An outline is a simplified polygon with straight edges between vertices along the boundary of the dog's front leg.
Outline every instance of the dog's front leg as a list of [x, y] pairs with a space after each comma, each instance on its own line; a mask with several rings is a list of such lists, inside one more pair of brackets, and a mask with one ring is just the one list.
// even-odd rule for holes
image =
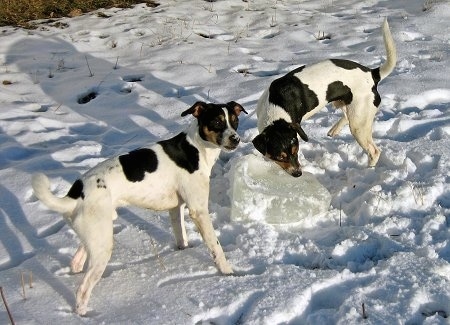
[[210, 251], [213, 257], [215, 263], [217, 267], [222, 274], [232, 274], [233, 270], [227, 261], [222, 248], [216, 235], [208, 212], [206, 209], [202, 210], [197, 210], [189, 209], [190, 216], [195, 224], [201, 235], [206, 245]]
[[176, 244], [179, 249], [183, 249], [188, 247], [188, 241], [185, 227], [184, 218], [184, 211], [185, 205], [184, 203], [170, 210], [169, 209], [169, 213], [172, 227], [175, 238]]

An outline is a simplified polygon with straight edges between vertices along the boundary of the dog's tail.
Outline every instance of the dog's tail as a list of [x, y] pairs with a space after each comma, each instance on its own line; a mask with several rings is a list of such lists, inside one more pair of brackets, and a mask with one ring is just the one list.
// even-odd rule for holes
[[391, 73], [395, 67], [397, 59], [397, 53], [394, 41], [392, 37], [387, 19], [386, 17], [382, 26], [382, 33], [386, 50], [387, 58], [383, 65], [381, 65], [380, 70], [380, 76], [382, 80]]
[[60, 198], [54, 195], [50, 190], [50, 182], [47, 176], [41, 173], [37, 173], [32, 176], [32, 187], [34, 191], [35, 196], [41, 201], [50, 209], [63, 214], [71, 212], [76, 208], [77, 201], [67, 196]]

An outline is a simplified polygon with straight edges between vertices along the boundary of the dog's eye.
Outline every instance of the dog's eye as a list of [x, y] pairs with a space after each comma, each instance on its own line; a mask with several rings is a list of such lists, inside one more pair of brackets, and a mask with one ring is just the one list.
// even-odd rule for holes
[[224, 126], [225, 122], [223, 120], [217, 119], [212, 122], [212, 127], [216, 129], [222, 129]]
[[287, 162], [288, 160], [288, 155], [286, 153], [282, 152], [281, 154], [276, 157], [276, 160], [282, 162]]

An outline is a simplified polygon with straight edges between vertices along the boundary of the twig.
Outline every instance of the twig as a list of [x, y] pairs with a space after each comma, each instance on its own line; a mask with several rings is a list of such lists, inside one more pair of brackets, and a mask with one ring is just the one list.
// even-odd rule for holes
[[116, 60], [115, 67], [114, 65], [114, 70], [118, 69], [118, 65], [119, 55]]
[[167, 270], [157, 250], [156, 245], [152, 238], [150, 238], [150, 239], [154, 253], [155, 254], [160, 265], [163, 270], [165, 271]]
[[29, 281], [29, 288], [33, 288], [33, 275], [31, 271], [30, 270]]
[[36, 70], [34, 74], [33, 82], [34, 84], [38, 84], [39, 83], [38, 74], [39, 70]]
[[102, 79], [97, 85], [95, 89], [98, 90], [103, 83], [105, 82], [106, 78], [110, 76], [112, 73], [113, 72], [109, 72], [107, 75], [106, 74], [104, 78], [102, 78]]
[[318, 35], [314, 37], [317, 39], [315, 40], [327, 40], [331, 39], [331, 36], [329, 34], [325, 34], [325, 32], [323, 31], [318, 31]]
[[0, 285], [0, 292], [2, 299], [2, 300], [4, 304], [9, 318], [12, 325], [15, 325], [15, 323], [13, 319], [12, 315], [9, 309], [5, 296], [3, 292], [3, 289]]
[[270, 27], [274, 27], [277, 26], [277, 10], [275, 7], [275, 12], [273, 17], [272, 15]]
[[362, 303], [362, 315], [363, 319], [367, 319], [368, 317], [368, 316], [365, 309], [365, 305], [366, 304]]
[[85, 54], [85, 58], [87, 65], [88, 68], [90, 73], [90, 77], [93, 77], [94, 75], [91, 70], [88, 60], [87, 56]]
[[62, 105], [63, 104], [59, 104], [55, 110], [54, 109], [55, 112], [59, 110], [59, 109]]
[[409, 185], [411, 188], [412, 193], [416, 204], [423, 205], [424, 205], [424, 199], [423, 194], [420, 188], [418, 187], [413, 187], [415, 186], [411, 183], [409, 183]]
[[22, 291], [23, 299], [26, 300], [25, 285], [24, 276], [24, 272], [21, 272], [21, 279]]
[[388, 201], [384, 198], [382, 196], [379, 192], [376, 192], [372, 190], [369, 191], [374, 194], [377, 198], [378, 199], [377, 202], [374, 212], [375, 213], [377, 212], [379, 208], [380, 202], [382, 199], [385, 203], [386, 202]]

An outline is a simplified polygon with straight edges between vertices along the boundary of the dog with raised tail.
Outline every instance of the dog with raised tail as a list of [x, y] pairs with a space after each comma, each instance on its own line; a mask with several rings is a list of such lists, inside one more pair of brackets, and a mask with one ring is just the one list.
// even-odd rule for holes
[[345, 125], [349, 125], [351, 133], [359, 144], [368, 154], [368, 167], [374, 167], [378, 162], [381, 151], [375, 144], [372, 137], [372, 126], [381, 98], [377, 90], [378, 83], [392, 72], [397, 61], [396, 48], [386, 18], [381, 28], [387, 57], [385, 62], [379, 67], [371, 69], [352, 61], [340, 59], [331, 59], [308, 66], [302, 66], [273, 81], [268, 89], [264, 91], [257, 104], [257, 125], [260, 133], [252, 141], [256, 149], [265, 156], [279, 165], [291, 175], [295, 177], [301, 176], [302, 172], [298, 157], [299, 144], [297, 136], [308, 142], [308, 137], [300, 125], [301, 122], [315, 114], [327, 104], [332, 103], [334, 107], [342, 109], [344, 115], [328, 132], [328, 136], [336, 136]]
[[81, 243], [71, 262], [71, 270], [75, 273], [82, 271], [86, 260], [88, 260], [87, 270], [76, 294], [76, 312], [81, 315], [85, 315], [92, 290], [101, 277], [111, 256], [113, 247], [113, 220], [117, 219], [116, 207], [131, 205], [154, 210], [168, 210], [177, 246], [181, 249], [186, 248], [188, 244], [184, 221], [184, 205], [188, 208], [190, 216], [211, 253], [218, 270], [224, 274], [234, 273], [226, 259], [211, 222], [208, 209], [210, 172], [222, 149], [227, 151], [234, 150], [240, 142], [240, 138], [236, 132], [239, 122], [238, 117], [242, 112], [247, 113], [241, 105], [233, 101], [226, 104], [216, 104], [197, 102], [180, 116], [192, 115], [197, 119], [187, 130], [170, 139], [106, 160], [90, 170], [75, 181], [65, 197], [57, 197], [51, 192], [49, 179], [42, 172], [32, 176], [32, 185], [35, 196], [49, 208], [62, 214], [80, 238]]

